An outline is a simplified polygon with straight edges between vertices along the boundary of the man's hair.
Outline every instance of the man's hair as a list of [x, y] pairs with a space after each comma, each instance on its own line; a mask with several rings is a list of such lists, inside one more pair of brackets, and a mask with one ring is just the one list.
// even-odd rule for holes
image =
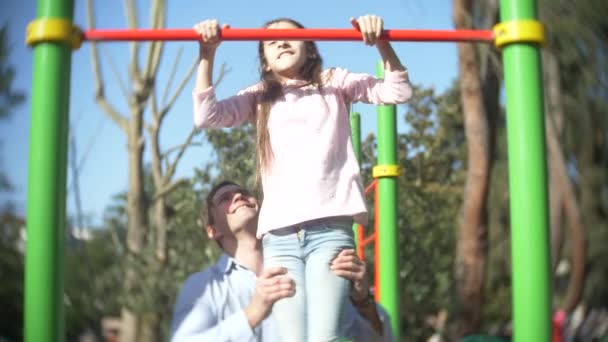
[[223, 180], [215, 185], [211, 190], [207, 196], [206, 199], [207, 224], [208, 225], [214, 225], [214, 218], [212, 213], [213, 205], [213, 199], [216, 193], [222, 188], [226, 186], [232, 185], [240, 187], [240, 185], [232, 181], [227, 180]]

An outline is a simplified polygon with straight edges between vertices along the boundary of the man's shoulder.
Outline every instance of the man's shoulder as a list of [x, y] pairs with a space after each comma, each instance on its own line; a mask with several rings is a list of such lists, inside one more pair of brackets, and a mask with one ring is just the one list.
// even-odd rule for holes
[[192, 287], [192, 286], [204, 284], [209, 282], [214, 279], [217, 272], [214, 270], [215, 266], [211, 266], [201, 271], [190, 274], [183, 283], [182, 288]]
[[178, 298], [178, 301], [194, 302], [196, 299], [200, 297], [208, 291], [212, 291], [216, 286], [218, 284], [222, 282], [222, 276], [223, 272], [219, 269], [218, 265], [214, 264], [201, 271], [194, 273], [187, 277], [181, 287]]
[[215, 264], [208, 267], [201, 271], [193, 273], [187, 277], [182, 286], [182, 290], [191, 288], [196, 287], [206, 287], [208, 284], [220, 281], [222, 277], [222, 273], [217, 264]]
[[201, 271], [194, 273], [187, 277], [187, 278], [182, 285], [175, 303], [174, 309], [174, 313], [172, 321], [172, 335], [182, 322], [185, 317], [190, 313], [198, 301], [202, 300], [209, 301], [213, 301], [215, 297], [217, 285], [221, 280], [222, 272], [218, 271], [217, 263]]

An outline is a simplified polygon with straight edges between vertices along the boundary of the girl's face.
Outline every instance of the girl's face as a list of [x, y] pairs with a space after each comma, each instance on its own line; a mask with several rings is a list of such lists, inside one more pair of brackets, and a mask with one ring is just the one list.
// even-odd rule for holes
[[[296, 41], [277, 40], [273, 41], [264, 41], [263, 44], [264, 57], [266, 61], [266, 71], [272, 71], [281, 81], [298, 78], [302, 66], [306, 63], [306, 50], [304, 41]], [[281, 21], [268, 26], [267, 29], [292, 29], [298, 27], [288, 22]]]

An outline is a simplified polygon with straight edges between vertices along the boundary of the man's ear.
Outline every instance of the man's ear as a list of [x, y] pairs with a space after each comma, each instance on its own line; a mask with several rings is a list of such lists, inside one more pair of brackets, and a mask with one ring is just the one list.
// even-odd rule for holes
[[208, 237], [213, 240], [217, 240], [221, 238], [222, 236], [222, 234], [217, 231], [214, 226], [208, 225], [207, 225], [206, 229]]

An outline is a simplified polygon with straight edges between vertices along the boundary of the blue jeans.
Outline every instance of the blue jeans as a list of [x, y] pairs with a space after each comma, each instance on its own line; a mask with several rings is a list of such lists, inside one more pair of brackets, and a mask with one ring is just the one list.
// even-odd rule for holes
[[354, 247], [351, 217], [336, 217], [310, 221], [269, 232], [263, 236], [264, 267], [285, 267], [296, 286], [295, 296], [280, 300], [274, 304], [272, 314], [277, 323], [281, 341], [294, 342], [312, 341], [316, 342], [337, 341], [340, 333], [340, 322], [344, 304], [350, 290], [350, 283], [347, 279], [337, 276], [330, 268], [330, 264], [341, 250]]

